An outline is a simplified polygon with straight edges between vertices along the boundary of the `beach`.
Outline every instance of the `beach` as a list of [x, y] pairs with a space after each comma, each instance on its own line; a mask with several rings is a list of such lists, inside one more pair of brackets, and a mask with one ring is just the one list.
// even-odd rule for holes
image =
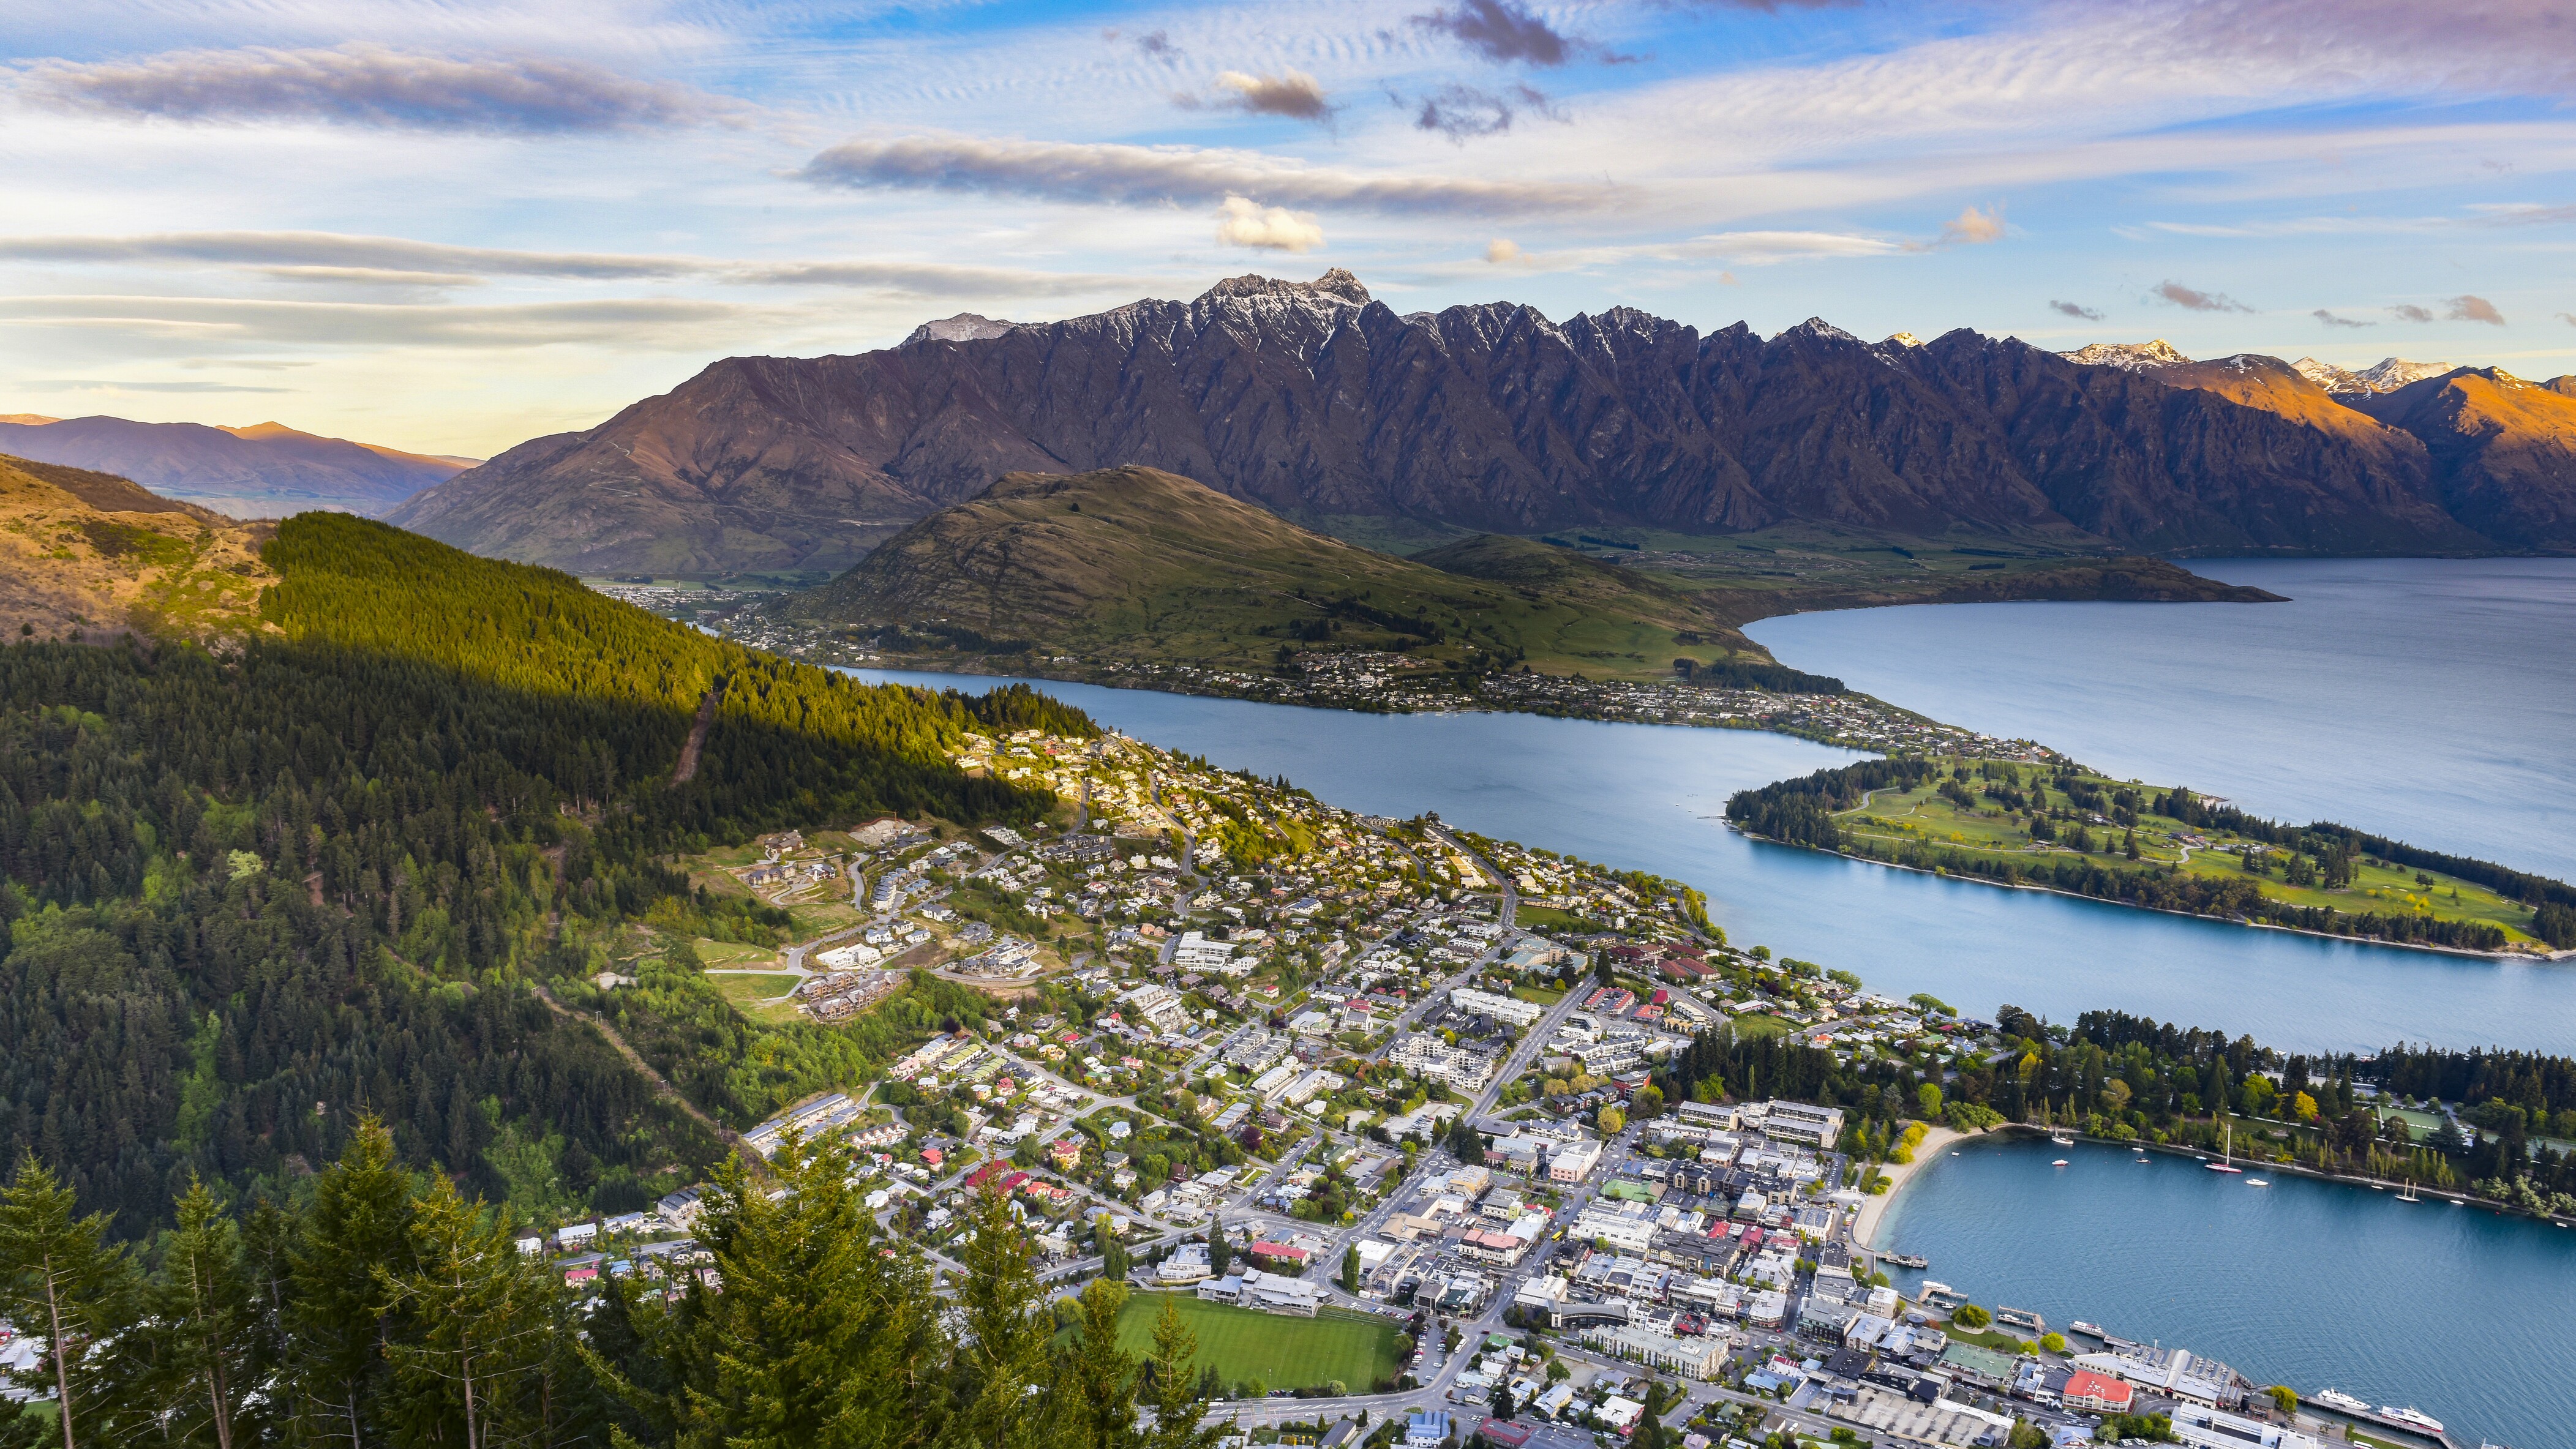
[[1879, 1222], [1885, 1211], [1915, 1175], [1939, 1157], [1949, 1145], [1961, 1139], [1964, 1134], [1939, 1126], [1929, 1126], [1925, 1138], [1913, 1151], [1914, 1160], [1909, 1163], [1885, 1163], [1880, 1170], [1889, 1183], [1887, 1192], [1868, 1197], [1858, 1210], [1853, 1224], [1853, 1241], [1864, 1247], [1870, 1247]]

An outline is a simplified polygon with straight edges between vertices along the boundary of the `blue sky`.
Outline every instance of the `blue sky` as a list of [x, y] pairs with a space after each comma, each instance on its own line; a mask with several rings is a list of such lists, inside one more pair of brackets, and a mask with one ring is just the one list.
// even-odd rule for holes
[[0, 412], [290, 425], [416, 449], [481, 455], [598, 420], [727, 354], [863, 351], [959, 310], [1036, 321], [1201, 290], [1223, 275], [1350, 269], [1398, 311], [1523, 300], [1555, 317], [1629, 304], [1712, 331], [1740, 320], [1767, 334], [1817, 314], [1864, 337], [1968, 327], [2057, 347], [2162, 336], [2196, 357], [2250, 350], [2357, 365], [2388, 356], [2499, 365], [2529, 377], [2575, 371], [2576, 8], [2517, 0], [2198, 0], [1938, 3], [1666, 0], [1120, 5], [207, 0], [190, 4], [0, 0]]

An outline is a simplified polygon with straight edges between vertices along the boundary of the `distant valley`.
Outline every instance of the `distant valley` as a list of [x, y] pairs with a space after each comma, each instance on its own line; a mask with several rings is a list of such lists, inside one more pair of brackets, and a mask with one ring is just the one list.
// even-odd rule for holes
[[316, 508], [374, 516], [390, 510], [414, 494], [478, 464], [478, 459], [427, 455], [310, 434], [271, 421], [237, 428], [185, 423], [146, 423], [105, 416], [59, 419], [19, 414], [0, 417], [0, 453], [123, 476], [157, 493], [237, 517], [277, 518]]

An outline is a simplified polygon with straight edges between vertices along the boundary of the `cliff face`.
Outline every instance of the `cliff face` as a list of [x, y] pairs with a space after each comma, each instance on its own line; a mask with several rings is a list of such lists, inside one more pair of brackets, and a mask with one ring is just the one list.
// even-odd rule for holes
[[1170, 471], [1294, 518], [1399, 518], [1496, 533], [1621, 524], [1718, 533], [1800, 520], [1937, 535], [1947, 530], [2155, 550], [2449, 553], [2536, 546], [2514, 508], [2482, 514], [2495, 532], [2455, 519], [2420, 444], [2279, 384], [2291, 410], [2142, 372], [2079, 364], [2021, 343], [1960, 330], [1926, 345], [1864, 342], [1816, 320], [1765, 341], [1740, 324], [1710, 334], [1626, 308], [1556, 323], [1524, 305], [1494, 304], [1399, 316], [1339, 271], [1309, 285], [1237, 278], [1190, 302], [1146, 301], [1062, 323], [923, 330], [901, 346], [856, 356], [730, 359], [586, 432], [536, 440], [416, 497], [393, 521], [480, 552], [603, 571], [843, 567], [902, 526], [1016, 471], [1075, 472], [1134, 464]]
[[2423, 441], [2440, 497], [2453, 516], [2491, 536], [2550, 551], [2576, 551], [2576, 376], [2538, 384], [2493, 368], [2461, 369], [2384, 393], [2353, 399], [2353, 405]]

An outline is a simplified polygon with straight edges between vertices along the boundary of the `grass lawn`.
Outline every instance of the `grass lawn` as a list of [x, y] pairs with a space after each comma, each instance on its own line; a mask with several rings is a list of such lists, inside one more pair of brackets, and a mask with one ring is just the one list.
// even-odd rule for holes
[[[2120, 829], [2093, 826], [2093, 863], [2115, 870], [2174, 867], [2191, 876], [2255, 880], [2265, 898], [2298, 907], [2322, 907], [2350, 913], [2429, 914], [2439, 919], [2493, 924], [2505, 930], [2509, 942], [2530, 942], [2531, 910], [2480, 885], [2439, 873], [2356, 862], [2352, 884], [2334, 889], [2289, 886], [2275, 851], [2268, 873], [2248, 876], [2234, 851], [2249, 843], [2213, 829], [2199, 831], [2212, 845], [2187, 849], [2173, 837], [2189, 829], [2168, 817], [2142, 812], [2136, 832], [2142, 859], [2134, 864], [2118, 853], [2124, 837]], [[1854, 837], [1883, 849], [1907, 843], [1953, 846], [2027, 858], [2067, 857], [2071, 851], [2031, 839], [2024, 818], [1998, 808], [1978, 783], [1977, 808], [1965, 808], [1938, 793], [1937, 782], [1905, 791], [1878, 791], [1867, 805], [1842, 814], [1841, 821]], [[2163, 787], [2133, 787], [2102, 777], [2085, 777], [2106, 792], [2130, 787], [2151, 801]], [[2026, 793], [2057, 807], [2070, 803], [2064, 793], [2031, 785]], [[2025, 783], [2042, 780], [2042, 771], [2023, 769]], [[2419, 872], [2431, 880], [2430, 886], [2417, 881]]]
[[696, 938], [690, 944], [706, 967], [736, 970], [760, 970], [775, 967], [779, 959], [778, 953], [769, 948], [736, 942], [721, 942], [706, 938]]
[[1587, 919], [1556, 908], [1535, 906], [1524, 903], [1515, 908], [1515, 923], [1524, 929], [1539, 930], [1589, 930], [1597, 928]]
[[1749, 1013], [1732, 1019], [1734, 1033], [1739, 1040], [1749, 1041], [1784, 1035], [1790, 1031], [1791, 1024], [1779, 1017], [1764, 1013]]
[[1396, 1373], [1395, 1321], [1341, 1309], [1325, 1308], [1313, 1319], [1274, 1315], [1176, 1294], [1136, 1293], [1121, 1310], [1119, 1338], [1121, 1349], [1141, 1357], [1150, 1353], [1154, 1325], [1166, 1300], [1175, 1304], [1185, 1325], [1197, 1336], [1200, 1365], [1212, 1364], [1230, 1384], [1258, 1378], [1269, 1388], [1301, 1388], [1338, 1380], [1358, 1394]]
[[1564, 991], [1531, 986], [1519, 986], [1512, 990], [1511, 994], [1515, 999], [1534, 1004], [1553, 1005], [1565, 995]]
[[792, 1004], [763, 1005], [792, 991], [799, 978], [792, 973], [775, 973], [710, 975], [707, 979], [731, 1006], [753, 1020], [771, 1024], [797, 1019], [798, 1013]]

